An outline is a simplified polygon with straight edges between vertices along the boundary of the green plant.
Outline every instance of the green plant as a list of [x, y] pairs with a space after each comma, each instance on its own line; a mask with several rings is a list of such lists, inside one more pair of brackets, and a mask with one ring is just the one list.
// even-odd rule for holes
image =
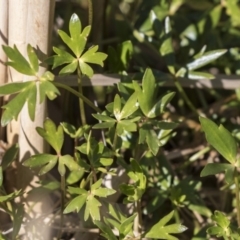
[[224, 237], [224, 239], [239, 239], [240, 233], [239, 234], [240, 220], [240, 207], [239, 184], [239, 175], [238, 171], [239, 167], [239, 159], [237, 155], [237, 142], [228, 130], [222, 125], [218, 127], [215, 123], [210, 120], [206, 118], [201, 117], [200, 121], [208, 143], [212, 145], [229, 163], [210, 163], [205, 166], [201, 173], [202, 177], [215, 174], [224, 173], [226, 182], [228, 186], [233, 185], [235, 194], [236, 201], [237, 221], [237, 226], [234, 227], [230, 225], [230, 221], [222, 212], [216, 211], [212, 217], [213, 221], [216, 221], [216, 226], [209, 227], [207, 231], [211, 235], [215, 235], [218, 237]]
[[[82, 94], [82, 75], [93, 76], [93, 70], [87, 63], [102, 64], [107, 54], [97, 52], [97, 46], [85, 51], [86, 43], [91, 27], [86, 27], [82, 32], [80, 20], [74, 13], [69, 24], [70, 38], [64, 31], [59, 31], [59, 35], [75, 56], [59, 48], [53, 47], [54, 51], [57, 55], [50, 57], [46, 62], [53, 65], [53, 68], [64, 64], [68, 64], [60, 70], [60, 74], [70, 74], [77, 70], [79, 87], [78, 92], [65, 85], [56, 82], [52, 73], [48, 71], [41, 76], [38, 75], [39, 61], [33, 48], [28, 44], [28, 59], [25, 59], [16, 46], [12, 48], [7, 46], [2, 47], [9, 58], [8, 65], [22, 73], [31, 76], [34, 80], [26, 82], [10, 83], [0, 87], [1, 95], [17, 94], [10, 102], [3, 106], [5, 110], [1, 122], [3, 126], [7, 125], [10, 121], [17, 118], [24, 104], [28, 104], [28, 110], [30, 117], [34, 120], [38, 94], [42, 103], [46, 97], [51, 101], [60, 94], [58, 87], [64, 88], [79, 97], [80, 112], [82, 121], [82, 127], [77, 128], [67, 123], [63, 123], [58, 126], [50, 119], [45, 120], [43, 128], [37, 127], [38, 134], [45, 139], [54, 150], [56, 154], [40, 153], [32, 156], [23, 163], [28, 168], [41, 167], [39, 175], [48, 174], [57, 165], [61, 183], [48, 182], [56, 185], [55, 190], [60, 186], [61, 192], [61, 222], [59, 239], [62, 231], [64, 214], [70, 213], [76, 210], [78, 212], [83, 209], [85, 222], [89, 219], [102, 230], [103, 235], [108, 239], [116, 239], [112, 230], [114, 226], [119, 232], [119, 239], [133, 238], [142, 239], [143, 236], [154, 238], [177, 239], [171, 235], [184, 232], [187, 228], [179, 223], [165, 225], [172, 219], [174, 211], [162, 218], [154, 225], [146, 227], [143, 225], [141, 200], [146, 189], [147, 178], [141, 165], [142, 158], [148, 153], [155, 156], [158, 154], [161, 143], [161, 137], [166, 128], [168, 133], [174, 128], [176, 124], [158, 120], [175, 93], [169, 93], [159, 97], [157, 93], [157, 83], [151, 70], [147, 69], [143, 77], [142, 87], [134, 81], [130, 90], [126, 89], [123, 84], [119, 83], [119, 93], [115, 97], [113, 103], [108, 104], [103, 112], [99, 109]], [[109, 167], [118, 165], [125, 169], [131, 181], [120, 185], [120, 190], [126, 197], [123, 203], [131, 203], [134, 207], [134, 211], [130, 216], [126, 216], [117, 210], [113, 210], [112, 206], [108, 204], [111, 210], [108, 216], [103, 216], [101, 210], [102, 206], [108, 203], [106, 197], [115, 193], [117, 189], [102, 187], [103, 182], [102, 178], [107, 174], [116, 175], [114, 171]], [[61, 154], [64, 141], [64, 132], [75, 140], [75, 148], [73, 156]], [[92, 116], [101, 122], [92, 126], [86, 125], [84, 102], [98, 112]], [[18, 209], [16, 213], [4, 202], [21, 195], [21, 190], [15, 193], [1, 197], [3, 207], [15, 220], [14, 216], [23, 210]], [[123, 157], [122, 152], [133, 140], [137, 149], [129, 165]], [[106, 136], [107, 145], [93, 137], [94, 129], [107, 129]], [[18, 223], [14, 230], [14, 239], [24, 218], [17, 218]], [[3, 161], [1, 171], [5, 169], [7, 163]], [[78, 142], [81, 136], [85, 141]], [[3, 179], [1, 173], [1, 188]], [[66, 182], [68, 193], [66, 195]], [[158, 233], [159, 227], [163, 229]], [[11, 162], [12, 158], [6, 161]]]
[[[211, 220], [211, 212], [199, 195], [201, 188], [201, 182], [183, 173], [169, 162], [164, 155], [163, 147], [170, 143], [176, 134], [181, 121], [165, 120], [164, 115], [176, 93], [162, 88], [163, 81], [158, 81], [158, 76], [164, 80], [167, 75], [146, 67], [140, 81], [132, 80], [127, 74], [129, 63], [134, 54], [134, 47], [131, 41], [126, 41], [118, 45], [117, 50], [109, 46], [109, 71], [123, 74], [123, 81], [118, 84], [113, 100], [102, 110], [83, 94], [83, 76], [92, 77], [94, 73], [91, 63], [103, 66], [103, 62], [107, 57], [106, 53], [98, 52], [98, 45], [87, 49], [87, 42], [92, 26], [82, 29], [81, 20], [73, 13], [69, 25], [70, 35], [60, 30], [59, 35], [70, 52], [59, 47], [52, 48], [56, 54], [44, 61], [54, 69], [64, 65], [58, 74], [67, 75], [77, 72], [78, 84], [78, 91], [64, 84], [57, 82], [53, 73], [49, 70], [39, 77], [38, 73], [40, 62], [33, 48], [29, 44], [27, 48], [28, 58], [24, 58], [16, 47], [2, 46], [9, 59], [7, 64], [23, 74], [31, 76], [33, 80], [26, 82], [10, 83], [0, 87], [1, 96], [15, 94], [14, 98], [5, 105], [1, 122], [4, 127], [17, 117], [23, 107], [27, 103], [30, 118], [34, 121], [36, 105], [43, 102], [46, 98], [53, 100], [60, 95], [59, 87], [75, 95], [79, 100], [79, 110], [81, 123], [75, 126], [67, 122], [62, 122], [58, 125], [48, 118], [44, 122], [42, 127], [37, 127], [36, 131], [52, 148], [51, 152], [36, 154], [24, 161], [23, 165], [30, 168], [41, 167], [37, 174], [46, 176], [36, 191], [42, 191], [46, 194], [59, 190], [61, 203], [52, 211], [61, 216], [57, 236], [59, 240], [63, 234], [65, 214], [77, 212], [84, 226], [97, 227], [103, 237], [110, 240], [119, 239], [178, 239], [175, 235], [181, 234], [180, 239], [189, 238], [184, 233], [192, 223], [186, 221], [194, 215], [216, 222], [216, 226], [208, 228], [207, 233], [230, 239], [238, 239], [238, 230], [229, 221], [223, 213], [216, 211]], [[206, 52], [205, 46], [196, 54], [192, 55], [188, 63], [179, 64], [175, 55], [170, 19], [160, 17], [152, 10], [148, 18], [151, 34], [133, 31], [135, 38], [155, 51], [158, 56], [164, 59], [170, 76], [173, 80], [180, 96], [186, 103], [195, 115], [199, 113], [186, 92], [178, 81], [180, 77], [213, 79], [213, 75], [202, 70], [201, 68], [214, 61], [224, 54], [227, 50], [214, 50]], [[199, 118], [209, 143], [228, 160], [229, 164], [208, 164], [202, 171], [202, 176], [226, 171], [226, 182], [231, 185], [235, 180], [238, 217], [240, 222], [240, 206], [239, 199], [237, 145], [230, 133], [223, 127], [218, 128], [213, 122], [204, 118]], [[0, 207], [12, 217], [13, 231], [10, 238], [17, 239], [21, 227], [33, 219], [23, 209], [24, 200], [21, 189], [13, 193], [5, 193], [3, 173], [16, 157], [18, 146], [13, 146], [6, 153], [0, 166]], [[106, 184], [106, 178], [117, 179], [119, 170], [124, 171], [126, 175], [123, 182], [112, 188]], [[74, 148], [71, 154], [64, 154], [63, 149], [66, 134], [74, 141]], [[92, 116], [95, 124], [88, 123], [85, 111], [86, 104], [96, 112]], [[195, 224], [193, 234], [196, 240], [204, 227]], [[120, 196], [116, 204], [110, 200], [115, 194]], [[22, 202], [18, 204], [12, 200], [19, 196]], [[100, 138], [96, 134], [100, 129], [104, 133]], [[119, 208], [119, 203], [124, 205], [123, 210]], [[6, 235], [2, 233], [2, 239]]]

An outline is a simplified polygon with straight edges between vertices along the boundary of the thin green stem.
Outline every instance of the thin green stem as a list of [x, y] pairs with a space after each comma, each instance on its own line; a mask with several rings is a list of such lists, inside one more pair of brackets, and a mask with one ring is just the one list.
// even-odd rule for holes
[[[81, 123], [82, 121], [82, 125], [83, 127], [86, 123], [86, 117], [84, 105], [84, 102], [82, 98], [79, 98], [80, 115]], [[77, 69], [78, 83], [78, 89], [79, 93], [83, 96], [82, 80], [82, 76], [81, 71], [79, 65]]]
[[61, 238], [63, 226], [64, 220], [64, 215], [63, 215], [65, 200], [65, 176], [61, 176], [61, 211], [60, 215], [61, 213], [60, 224], [60, 229], [58, 235], [58, 239], [60, 240]]
[[116, 129], [115, 130], [113, 141], [113, 148], [114, 154], [117, 146], [117, 137], [118, 137]]
[[235, 187], [236, 185], [235, 190], [236, 197], [237, 217], [238, 227], [240, 227], [240, 203], [239, 190], [239, 186], [238, 173], [236, 169], [235, 170], [234, 177]]
[[56, 87], [59, 87], [64, 89], [70, 92], [76, 96], [81, 99], [89, 106], [97, 112], [101, 113], [102, 112], [101, 109], [100, 109], [94, 105], [91, 101], [82, 94], [70, 87], [64, 84], [56, 82], [53, 82]]
[[183, 99], [191, 110], [193, 111], [193, 113], [197, 115], [198, 117], [199, 115], [199, 114], [197, 110], [188, 97], [186, 93], [179, 82], [178, 82], [177, 78], [174, 77], [174, 83], [176, 87]]
[[91, 27], [92, 26], [93, 18], [93, 5], [92, 0], [88, 0], [88, 23]]

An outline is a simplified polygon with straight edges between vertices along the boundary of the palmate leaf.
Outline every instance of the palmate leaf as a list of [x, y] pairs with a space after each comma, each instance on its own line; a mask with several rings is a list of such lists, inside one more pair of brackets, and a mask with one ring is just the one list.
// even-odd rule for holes
[[91, 67], [86, 63], [88, 63], [99, 64], [97, 65], [103, 66], [103, 62], [107, 57], [107, 55], [106, 54], [101, 52], [97, 52], [98, 48], [98, 46], [95, 46], [91, 48], [82, 55], [79, 60], [79, 65], [82, 72], [84, 74], [90, 77], [92, 77], [93, 73], [93, 71]]
[[80, 195], [76, 197], [72, 200], [70, 202], [65, 209], [63, 213], [66, 214], [72, 212], [76, 210], [78, 212], [79, 212], [86, 202], [87, 196], [87, 194], [83, 194], [81, 195]]
[[25, 103], [28, 105], [28, 112], [31, 120], [34, 121], [35, 117], [35, 113], [37, 96], [37, 91], [39, 88], [40, 98], [40, 103], [42, 103], [46, 96], [51, 100], [61, 93], [58, 90], [51, 82], [54, 78], [53, 74], [47, 71], [42, 76], [38, 76], [38, 71], [39, 67], [38, 58], [33, 48], [28, 44], [27, 51], [29, 62], [20, 52], [15, 45], [14, 48], [8, 47], [2, 47], [10, 60], [7, 64], [15, 69], [21, 73], [27, 75], [34, 76], [33, 81], [19, 82], [15, 82], [7, 84], [0, 86], [0, 96], [18, 93], [11, 101], [1, 108], [5, 109], [1, 121], [2, 126], [6, 126], [10, 121], [17, 118]]
[[[86, 210], [89, 211], [90, 216], [91, 216], [94, 221], [97, 220], [99, 221], [100, 219], [100, 208], [102, 205], [94, 196], [90, 195], [89, 194], [86, 205]], [[84, 215], [84, 220], [87, 221], [88, 218], [85, 218], [85, 216], [87, 216], [88, 215]]]
[[64, 139], [63, 130], [62, 126], [60, 124], [57, 128], [53, 121], [49, 119], [46, 119], [44, 122], [44, 128], [38, 127], [36, 129], [39, 135], [43, 137], [54, 149], [57, 153], [60, 153], [63, 143]]
[[91, 26], [88, 26], [82, 30], [81, 22], [78, 16], [74, 13], [71, 17], [69, 24], [69, 28], [70, 36], [62, 30], [59, 30], [58, 33], [61, 38], [66, 45], [71, 49], [72, 53], [71, 54], [64, 50], [54, 47], [53, 50], [57, 54], [49, 58], [48, 58], [46, 62], [53, 65], [53, 69], [64, 64], [68, 65], [61, 69], [60, 74], [69, 74], [75, 72], [78, 67], [80, 68], [82, 74], [86, 75], [91, 78], [94, 73], [92, 67], [87, 63], [97, 64], [103, 66], [103, 61], [106, 59], [107, 55], [101, 52], [97, 52], [99, 46], [95, 46], [91, 48], [84, 53], [87, 41], [87, 38], [91, 30]]
[[[28, 82], [16, 83], [11, 83], [1, 86], [0, 87], [0, 95], [2, 96], [15, 93], [18, 93], [12, 100], [1, 108], [5, 109], [1, 121], [2, 126], [6, 126], [10, 121], [17, 118], [25, 103], [28, 105], [28, 112], [31, 120], [34, 121], [35, 117], [35, 113], [37, 97], [37, 90], [38, 86], [36, 81], [26, 81]], [[40, 104], [45, 100], [46, 96], [51, 100], [55, 99], [60, 93], [56, 87], [49, 81], [44, 80], [44, 81], [40, 80], [39, 84]]]
[[176, 234], [184, 232], [184, 231], [188, 229], [184, 226], [180, 224], [174, 224], [166, 225], [172, 218], [174, 214], [174, 210], [164, 217], [148, 231], [147, 232], [145, 235], [145, 237], [149, 238], [158, 239], [175, 240], [179, 239], [173, 236], [172, 235], [172, 234]]
[[36, 54], [32, 47], [28, 44], [27, 46], [27, 50], [29, 61], [29, 63], [26, 59], [20, 52], [16, 46], [17, 45], [12, 46], [14, 47], [12, 48], [8, 46], [3, 46], [3, 49], [7, 56], [11, 61], [8, 61], [7, 64], [8, 65], [12, 67], [19, 72], [26, 75], [32, 76], [36, 76], [38, 72], [39, 65], [38, 63], [38, 59]]
[[80, 166], [76, 163], [72, 156], [68, 155], [63, 155], [65, 156], [60, 156], [58, 160], [59, 162], [58, 169], [61, 176], [64, 176], [65, 174], [65, 166], [71, 171], [69, 172], [76, 171], [80, 170]]
[[[107, 57], [107, 55], [106, 54], [101, 52], [97, 52], [98, 48], [98, 46], [95, 46], [91, 48], [82, 55], [80, 59], [86, 63], [86, 62], [88, 63], [92, 63], [97, 64], [103, 67], [103, 62]], [[81, 64], [80, 65], [81, 67]]]
[[59, 90], [55, 87], [51, 81], [40, 81], [39, 86], [40, 103], [42, 103], [46, 98], [46, 96], [49, 100], [53, 100], [58, 96], [56, 95], [60, 95], [60, 94]]
[[35, 155], [24, 161], [23, 165], [27, 167], [33, 168], [34, 167], [38, 167], [46, 164], [51, 161], [53, 161], [58, 158], [57, 155], [47, 154], [39, 154]]
[[64, 32], [60, 30], [58, 31], [60, 36], [65, 43], [72, 51], [76, 56], [78, 58], [79, 58], [83, 51], [85, 47], [87, 40], [87, 38], [91, 30], [91, 27], [89, 26], [84, 29], [82, 33], [82, 29], [81, 22], [77, 14], [74, 13], [71, 17], [69, 24], [70, 37]]
[[[2, 126], [6, 126], [8, 123], [14, 119], [18, 119], [17, 118], [20, 112], [25, 104], [26, 102], [28, 105], [28, 109], [29, 115], [32, 121], [34, 120], [35, 116], [36, 101], [37, 95], [37, 91], [35, 81], [30, 81], [23, 84], [21, 85], [25, 87], [21, 89], [21, 92], [8, 103], [1, 108], [5, 109], [1, 121]], [[11, 84], [7, 85], [10, 86], [10, 85]]]

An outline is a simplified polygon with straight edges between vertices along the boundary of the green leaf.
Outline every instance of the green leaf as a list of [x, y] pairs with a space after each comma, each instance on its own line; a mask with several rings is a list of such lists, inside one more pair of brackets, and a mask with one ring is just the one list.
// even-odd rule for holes
[[28, 86], [32, 84], [29, 82], [16, 82], [14, 83], [8, 83], [1, 86], [0, 87], [0, 96], [3, 96], [19, 92], [24, 89], [28, 87], [30, 87]]
[[119, 136], [123, 134], [124, 131], [130, 132], [134, 132], [137, 131], [137, 125], [134, 123], [130, 121], [132, 120], [124, 120], [120, 121], [117, 125], [117, 129], [116, 130]]
[[162, 36], [163, 29], [161, 21], [159, 20], [157, 16], [153, 10], [151, 10], [150, 15], [150, 22], [151, 20], [152, 27], [154, 31], [156, 36], [159, 38]]
[[66, 170], [65, 166], [60, 160], [58, 163], [58, 171], [61, 177], [65, 176]]
[[121, 111], [120, 115], [120, 119], [122, 119], [126, 118], [130, 116], [138, 109], [138, 105], [137, 102], [138, 96], [137, 92], [134, 92], [129, 98], [125, 104], [124, 105]]
[[175, 62], [175, 58], [174, 51], [172, 43], [171, 32], [171, 28], [170, 19], [168, 16], [165, 20], [164, 33], [165, 31], [164, 37], [163, 35], [162, 43], [160, 48], [160, 52], [161, 54], [164, 58], [167, 64], [167, 66], [171, 74], [175, 74], [175, 70], [174, 66]]
[[213, 79], [216, 77], [213, 75], [208, 73], [202, 72], [190, 71], [189, 70], [187, 78], [188, 77], [190, 79], [194, 80], [207, 79], [211, 80], [209, 79]]
[[153, 154], [154, 155], [156, 156], [158, 152], [159, 148], [158, 142], [158, 138], [157, 135], [154, 130], [149, 130], [147, 131], [146, 132], [146, 141], [149, 148]]
[[165, 108], [170, 101], [171, 101], [175, 94], [174, 92], [170, 93], [169, 93], [165, 95], [159, 100], [158, 101], [152, 108], [149, 112], [148, 111], [147, 117], [152, 118], [154, 118], [158, 116], [164, 112]]
[[105, 197], [105, 198], [110, 195], [113, 195], [116, 191], [114, 189], [104, 188], [99, 188], [94, 190], [93, 189], [92, 194], [97, 196], [100, 197]]
[[74, 13], [71, 17], [69, 24], [70, 37], [64, 32], [60, 30], [58, 32], [60, 36], [65, 43], [72, 51], [76, 56], [78, 59], [82, 53], [83, 52], [86, 45], [88, 35], [89, 35], [91, 28], [90, 26], [86, 27], [81, 34], [82, 26], [81, 27], [81, 22], [78, 16]]
[[80, 166], [77, 163], [73, 158], [72, 156], [68, 155], [63, 155], [65, 156], [60, 156], [59, 158], [59, 162], [60, 162], [65, 165], [66, 165], [69, 170], [71, 171], [75, 171], [80, 170]]
[[61, 65], [74, 62], [75, 60], [75, 58], [70, 54], [64, 50], [58, 49], [60, 48], [53, 47], [53, 51], [58, 55], [55, 55], [51, 57], [47, 60], [47, 63], [52, 63], [53, 65], [52, 69], [53, 69]]
[[176, 224], [166, 225], [172, 218], [174, 214], [174, 210], [167, 215], [161, 219], [158, 223], [151, 227], [151, 228], [145, 235], [145, 237], [150, 238], [158, 239], [162, 239], [177, 240], [177, 238], [176, 238], [170, 234], [175, 234], [184, 232], [184, 231], [188, 229], [184, 226], [180, 224]]
[[28, 112], [31, 120], [34, 121], [35, 117], [36, 104], [37, 98], [37, 89], [35, 83], [29, 90], [28, 94], [28, 98], [26, 100], [28, 104]]
[[187, 64], [187, 67], [189, 71], [197, 69], [202, 67], [214, 61], [220, 57], [228, 51], [226, 50], [222, 49], [224, 50], [216, 50], [207, 52], [203, 54], [203, 55], [196, 59], [191, 62], [192, 63]]
[[218, 127], [215, 123], [210, 120], [206, 118], [200, 117], [200, 120], [202, 128], [205, 133], [208, 143], [212, 145], [222, 156], [232, 164], [234, 164], [236, 161], [237, 149], [237, 145], [235, 140], [229, 131], [226, 129], [221, 125]]
[[77, 14], [73, 13], [75, 14], [72, 14], [69, 24], [69, 27], [70, 35], [73, 39], [77, 39], [82, 30], [82, 27], [81, 22]]
[[102, 179], [100, 178], [98, 181], [93, 184], [92, 183], [91, 190], [92, 191], [99, 188], [100, 187], [102, 183]]
[[119, 95], [117, 94], [116, 94], [114, 99], [113, 112], [115, 117], [119, 122], [121, 119], [121, 114], [120, 116], [121, 110], [121, 99]]
[[54, 81], [55, 76], [54, 75], [54, 74], [49, 71], [45, 71], [47, 72], [44, 72], [42, 76], [40, 77], [40, 81]]
[[115, 119], [110, 117], [106, 115], [100, 114], [92, 114], [93, 117], [101, 121], [108, 122], [114, 122], [115, 124], [116, 120]]
[[88, 77], [92, 77], [94, 73], [92, 68], [86, 63], [82, 61], [80, 62], [82, 63], [79, 63], [82, 74], [88, 76]]
[[67, 65], [63, 68], [61, 70], [59, 73], [60, 75], [64, 75], [64, 74], [68, 75], [75, 72], [77, 68], [78, 64], [78, 62], [75, 58], [75, 60]]
[[207, 232], [210, 236], [211, 235], [223, 236], [224, 235], [224, 231], [221, 227], [215, 226], [211, 226], [213, 227], [209, 227], [207, 230]]
[[135, 217], [136, 219], [137, 213], [134, 214], [125, 220], [124, 220], [120, 226], [119, 230], [120, 234], [120, 237], [124, 237], [128, 235], [128, 234], [132, 232], [132, 228], [134, 221]]
[[[89, 63], [97, 64], [103, 67], [103, 62], [107, 57], [107, 55], [106, 54], [101, 52], [97, 52], [98, 48], [98, 46], [95, 46], [91, 48], [82, 55], [80, 59], [81, 59], [81, 61]], [[81, 63], [80, 64], [81, 66]]]
[[39, 86], [40, 102], [41, 104], [45, 99], [46, 95], [50, 101], [51, 100], [52, 100], [56, 98], [58, 94], [59, 96], [60, 94], [60, 93], [58, 89], [49, 81], [40, 81]]
[[84, 132], [89, 128], [89, 126], [83, 127], [81, 127], [77, 129], [76, 130], [75, 126], [72, 125], [66, 122], [62, 122], [61, 125], [63, 128], [64, 132], [68, 134], [71, 138], [77, 138], [83, 136]]
[[39, 175], [44, 175], [45, 174], [54, 168], [54, 167], [57, 163], [57, 158], [53, 159], [52, 160], [48, 162], [48, 164], [41, 168], [39, 172]]
[[94, 129], [101, 129], [110, 128], [114, 126], [115, 124], [115, 122], [102, 122], [104, 123], [99, 123], [94, 125], [93, 128]]
[[236, 27], [239, 27], [240, 25], [239, 14], [240, 16], [240, 11], [238, 3], [238, 0], [227, 0], [225, 4], [227, 9], [226, 13], [230, 16], [232, 25]]
[[24, 161], [23, 165], [27, 167], [33, 168], [34, 167], [38, 167], [46, 164], [50, 162], [56, 162], [58, 158], [58, 156], [57, 155], [45, 154], [38, 154], [36, 155], [35, 155], [31, 157], [25, 161]]
[[63, 129], [61, 125], [58, 126], [58, 129], [52, 120], [48, 119], [47, 118], [44, 122], [44, 128], [37, 127], [36, 129], [39, 135], [43, 137], [54, 149], [57, 153], [60, 153], [63, 143], [64, 139]]
[[112, 165], [113, 161], [113, 159], [111, 158], [100, 158], [100, 162], [102, 165], [106, 167]]
[[226, 215], [219, 211], [215, 211], [213, 217], [212, 215], [212, 220], [216, 222], [218, 225], [224, 229], [228, 227], [229, 227], [230, 223], [230, 221], [226, 216]]
[[35, 73], [38, 73], [39, 67], [38, 58], [34, 50], [30, 44], [27, 45], [27, 50], [29, 61], [31, 67]]
[[109, 226], [104, 223], [100, 221], [94, 221], [94, 224], [98, 226], [97, 227], [105, 234], [101, 234], [107, 239], [112, 240], [117, 240], [117, 239], [114, 234], [112, 230]]
[[[6, 64], [12, 67], [19, 72], [23, 74], [31, 76], [35, 76], [37, 73], [31, 66], [29, 63], [19, 51], [16, 46], [15, 44], [12, 48], [8, 46], [3, 46], [3, 49], [10, 61]], [[32, 59], [32, 56], [31, 57]]]
[[36, 86], [35, 81], [29, 81], [26, 87], [22, 89], [22, 91], [8, 103], [1, 108], [5, 109], [1, 121], [2, 126], [6, 126], [8, 123], [14, 119], [17, 119], [18, 116], [25, 103], [28, 103], [28, 110], [31, 120], [34, 120], [35, 116], [36, 98]]
[[15, 144], [8, 149], [7, 150], [4, 155], [2, 159], [2, 161], [1, 165], [3, 170], [5, 170], [16, 158], [19, 151], [19, 145], [17, 144]]
[[229, 164], [219, 163], [210, 163], [206, 165], [201, 172], [200, 176], [203, 177], [211, 175], [213, 175], [224, 172], [231, 168], [231, 169], [234, 168], [233, 166]]
[[19, 191], [16, 191], [7, 195], [4, 196], [0, 196], [0, 203], [5, 202], [20, 196], [21, 194], [22, 196], [22, 190], [17, 190]]
[[65, 208], [63, 213], [66, 214], [72, 212], [76, 210], [78, 212], [80, 211], [83, 206], [86, 202], [87, 196], [87, 194], [83, 194], [81, 195], [76, 197], [72, 200], [69, 203], [66, 208]]
[[141, 109], [145, 116], [150, 112], [155, 102], [156, 94], [156, 85], [155, 78], [151, 69], [147, 69], [144, 74], [142, 84], [142, 92], [139, 87], [134, 85], [140, 89], [137, 89], [138, 95], [138, 99], [140, 106]]
[[121, 65], [119, 69], [119, 71], [121, 71], [126, 70], [130, 61], [132, 57], [133, 51], [133, 47], [132, 42], [128, 40], [129, 41], [124, 41], [124, 42], [118, 45], [118, 50], [117, 48], [118, 54], [120, 57], [120, 65]]
[[88, 193], [85, 189], [81, 188], [70, 187], [69, 185], [68, 190], [68, 192], [71, 194], [79, 194], [77, 195], [87, 194]]
[[17, 239], [17, 236], [21, 227], [23, 222], [23, 218], [25, 213], [24, 210], [24, 205], [22, 204], [20, 204], [16, 207], [15, 208], [13, 212], [13, 226], [12, 239]]
[[[100, 211], [99, 207], [101, 206], [101, 203], [95, 198], [91, 195], [89, 195], [87, 201], [86, 210], [87, 208], [94, 222], [95, 220], [99, 221], [100, 219]], [[87, 218], [86, 220], [84, 216], [84, 219], [86, 222]]]

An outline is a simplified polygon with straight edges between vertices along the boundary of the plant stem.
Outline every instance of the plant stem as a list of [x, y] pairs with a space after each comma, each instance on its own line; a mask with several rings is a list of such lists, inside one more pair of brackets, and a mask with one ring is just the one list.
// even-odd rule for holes
[[118, 137], [116, 129], [115, 130], [113, 141], [113, 149], [115, 155], [115, 151], [117, 146], [117, 137]]
[[[82, 125], [83, 127], [86, 123], [86, 117], [84, 105], [84, 102], [82, 98], [79, 98], [80, 115], [81, 123], [82, 121]], [[79, 65], [77, 69], [78, 83], [78, 90], [81, 95], [83, 95], [82, 82], [82, 77], [80, 68]]]
[[93, 18], [93, 5], [92, 0], [88, 0], [88, 23], [91, 27], [92, 26]]
[[174, 79], [174, 83], [177, 89], [184, 100], [188, 106], [193, 112], [195, 114], [198, 116], [199, 116], [199, 114], [197, 110], [188, 97], [186, 93], [179, 82], [178, 81], [176, 77], [172, 78]]
[[63, 215], [65, 200], [65, 176], [61, 176], [61, 211], [60, 215], [61, 213], [60, 224], [60, 229], [58, 235], [58, 239], [60, 240], [61, 238], [63, 226], [64, 220], [64, 215]]
[[236, 188], [235, 189], [236, 198], [237, 212], [237, 217], [238, 227], [240, 227], [240, 204], [239, 191], [239, 187], [238, 174], [236, 169], [235, 168], [234, 179]]
[[136, 233], [139, 238], [137, 239], [142, 239], [141, 235], [142, 233], [142, 216], [141, 205], [141, 201], [140, 199], [136, 201], [135, 204], [135, 210], [136, 208], [137, 215], [134, 221], [134, 229]]
[[81, 99], [89, 106], [97, 112], [101, 113], [102, 112], [101, 109], [100, 109], [94, 105], [91, 101], [82, 94], [70, 87], [64, 84], [56, 82], [54, 82], [54, 84], [57, 88], [58, 87], [62, 88], [70, 92], [76, 96]]

